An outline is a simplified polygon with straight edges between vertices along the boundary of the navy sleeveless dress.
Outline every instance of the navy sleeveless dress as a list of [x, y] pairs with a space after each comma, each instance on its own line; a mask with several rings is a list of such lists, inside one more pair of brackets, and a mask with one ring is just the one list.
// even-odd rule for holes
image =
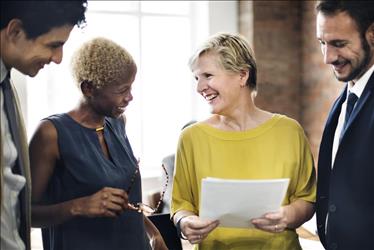
[[[105, 118], [104, 137], [107, 144], [111, 160], [107, 159], [102, 151], [95, 129], [86, 128], [75, 121], [67, 114], [58, 114], [45, 118], [53, 123], [58, 133], [58, 143], [60, 159], [56, 164], [54, 173], [49, 183], [46, 194], [46, 203], [53, 204], [91, 195], [95, 193], [104, 187], [110, 187], [128, 190], [133, 176], [137, 167], [137, 163], [128, 140], [123, 121], [111, 118]], [[115, 218], [96, 218], [76, 217], [62, 224], [43, 229], [43, 244], [45, 250], [122, 250], [126, 249], [137, 250], [150, 249], [149, 242], [145, 232], [143, 215], [134, 211], [127, 210]], [[131, 203], [140, 202], [142, 198], [141, 193], [141, 182], [140, 173], [135, 178], [128, 196]]]

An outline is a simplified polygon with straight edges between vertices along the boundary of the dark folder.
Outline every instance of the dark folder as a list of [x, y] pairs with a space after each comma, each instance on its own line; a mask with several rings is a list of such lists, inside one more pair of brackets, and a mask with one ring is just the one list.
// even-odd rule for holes
[[158, 229], [160, 232], [169, 250], [182, 250], [182, 247], [181, 240], [178, 236], [176, 228], [170, 218], [170, 214], [156, 214], [154, 215], [148, 216], [148, 217]]

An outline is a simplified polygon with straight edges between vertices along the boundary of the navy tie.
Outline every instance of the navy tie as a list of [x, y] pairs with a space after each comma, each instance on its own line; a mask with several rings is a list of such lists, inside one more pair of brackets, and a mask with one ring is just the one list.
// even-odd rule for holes
[[352, 112], [356, 102], [357, 102], [358, 98], [354, 93], [350, 92], [348, 96], [348, 99], [347, 103], [345, 119], [343, 127], [343, 129], [344, 131], [346, 127]]
[[18, 152], [20, 152], [20, 142], [19, 135], [17, 131], [17, 121], [15, 107], [13, 98], [13, 94], [11, 89], [10, 82], [9, 73], [8, 75], [4, 80], [1, 85], [2, 85], [4, 98], [4, 107], [7, 117], [9, 124], [9, 126], [13, 141]]

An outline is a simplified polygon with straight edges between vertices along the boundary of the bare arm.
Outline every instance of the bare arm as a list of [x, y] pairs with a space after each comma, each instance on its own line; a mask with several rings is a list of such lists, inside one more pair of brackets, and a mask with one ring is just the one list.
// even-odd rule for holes
[[127, 195], [125, 191], [119, 189], [109, 188], [104, 188], [98, 192], [90, 196], [80, 198], [56, 204], [44, 204], [42, 199], [55, 168], [56, 161], [60, 158], [57, 139], [57, 132], [51, 121], [43, 121], [37, 129], [31, 140], [29, 149], [30, 155], [30, 163], [32, 182], [32, 226], [37, 227], [43, 227], [62, 223], [76, 216], [97, 217], [101, 216], [110, 217], [114, 217], [121, 212], [127, 207]]
[[146, 231], [149, 238], [150, 238], [152, 249], [157, 250], [166, 250], [168, 249], [159, 231], [153, 223], [149, 220], [147, 216], [144, 216], [144, 222]]
[[305, 222], [312, 218], [313, 215], [315, 211], [314, 203], [309, 202], [301, 199], [298, 199], [290, 204], [290, 205], [283, 207], [286, 217], [287, 228], [295, 229], [300, 226]]

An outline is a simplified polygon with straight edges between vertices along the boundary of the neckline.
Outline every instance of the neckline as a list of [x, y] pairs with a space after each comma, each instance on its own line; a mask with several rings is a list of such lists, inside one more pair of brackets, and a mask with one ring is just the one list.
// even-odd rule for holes
[[67, 113], [63, 113], [64, 117], [65, 116], [72, 121], [77, 125], [82, 128], [86, 130], [92, 131], [96, 133], [96, 132], [100, 131], [104, 131], [104, 130], [106, 126], [106, 122], [107, 124], [106, 118], [104, 118], [104, 122], [103, 126], [95, 128], [90, 128], [83, 125], [77, 121]]
[[197, 127], [201, 128], [203, 130], [207, 133], [215, 137], [226, 140], [241, 140], [247, 138], [251, 138], [256, 137], [264, 133], [276, 125], [277, 122], [284, 117], [283, 115], [279, 114], [273, 114], [271, 118], [266, 121], [258, 126], [254, 128], [252, 128], [242, 131], [232, 131], [222, 130], [214, 127], [208, 124], [204, 123], [201, 122], [197, 124]]

